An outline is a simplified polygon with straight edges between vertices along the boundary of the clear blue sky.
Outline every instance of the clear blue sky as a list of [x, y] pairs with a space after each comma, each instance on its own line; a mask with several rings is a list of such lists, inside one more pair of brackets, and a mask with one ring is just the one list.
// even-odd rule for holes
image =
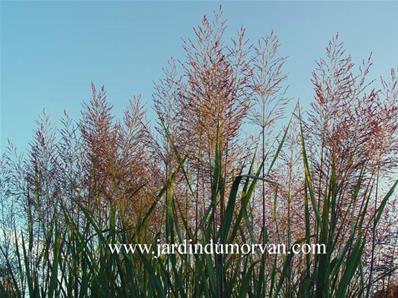
[[[117, 115], [133, 95], [142, 94], [151, 118], [153, 81], [160, 78], [161, 69], [170, 56], [182, 57], [181, 38], [192, 37], [192, 27], [198, 23], [204, 14], [210, 14], [219, 6], [216, 2], [61, 2], [1, 2], [1, 150], [9, 137], [19, 149], [24, 149], [31, 139], [37, 115], [45, 108], [53, 120], [57, 121], [65, 108], [73, 117], [78, 118], [82, 101], [90, 98], [90, 82], [105, 86]], [[289, 76], [290, 95], [301, 98], [304, 103], [310, 102], [312, 95], [310, 79], [315, 60], [324, 54], [324, 49], [331, 36], [339, 32], [348, 52], [352, 54], [355, 61], [359, 62], [373, 50], [374, 56], [373, 78], [388, 74], [390, 67], [398, 67], [398, 2], [391, 2], [228, 2], [222, 4], [229, 26], [227, 37], [234, 33], [243, 25], [247, 28], [248, 37], [254, 40], [274, 29], [277, 33], [282, 44], [281, 54], [290, 56], [285, 69]]]

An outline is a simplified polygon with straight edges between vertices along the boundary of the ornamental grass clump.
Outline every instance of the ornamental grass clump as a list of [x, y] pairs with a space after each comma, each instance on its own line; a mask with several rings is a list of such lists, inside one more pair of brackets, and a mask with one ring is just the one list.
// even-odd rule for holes
[[[185, 59], [171, 59], [160, 80], [155, 83], [153, 98], [156, 123], [147, 121], [140, 95], [130, 100], [121, 120], [114, 116], [106, 90], [91, 84], [91, 99], [83, 104], [80, 120], [74, 120], [66, 113], [57, 127], [44, 112], [39, 119], [33, 140], [26, 155], [17, 153], [11, 144], [1, 159], [0, 186], [1, 206], [0, 235], [0, 297], [369, 297], [390, 291], [397, 283], [397, 235], [398, 81], [395, 69], [379, 83], [368, 79], [372, 61], [370, 57], [356, 67], [351, 57], [347, 55], [338, 36], [333, 37], [327, 47], [325, 57], [317, 61], [312, 77], [314, 96], [310, 107], [305, 112], [299, 102], [293, 108], [287, 90], [288, 78], [284, 71], [286, 58], [279, 54], [280, 44], [274, 31], [253, 44], [247, 39], [243, 27], [231, 42], [225, 37], [226, 21], [219, 9], [212, 18], [204, 17], [194, 31], [194, 37], [184, 41]], [[170, 250], [158, 245], [182, 243], [204, 246], [210, 243], [243, 248], [279, 244], [286, 246], [285, 253], [184, 253]], [[325, 248], [318, 253], [294, 253], [298, 246]], [[131, 249], [136, 245], [152, 245], [153, 250]]]

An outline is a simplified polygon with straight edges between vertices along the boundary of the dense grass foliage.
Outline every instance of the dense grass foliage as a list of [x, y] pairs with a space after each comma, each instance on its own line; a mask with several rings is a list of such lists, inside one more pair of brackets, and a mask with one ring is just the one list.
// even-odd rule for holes
[[[174, 297], [265, 297], [291, 296], [306, 297], [363, 297], [366, 286], [362, 278], [357, 288], [350, 286], [356, 274], [363, 275], [361, 259], [368, 237], [368, 230], [361, 229], [369, 206], [369, 193], [363, 190], [364, 177], [360, 175], [352, 193], [352, 202], [359, 200], [359, 194], [366, 198], [357, 217], [350, 222], [351, 231], [343, 245], [337, 244], [338, 234], [335, 207], [341, 186], [337, 183], [339, 174], [333, 169], [328, 184], [324, 186], [328, 195], [321, 211], [316, 205], [313, 183], [310, 171], [310, 164], [307, 158], [305, 140], [302, 134], [303, 174], [305, 178], [305, 195], [303, 199], [305, 208], [305, 237], [297, 241], [312, 243], [317, 239], [326, 244], [328, 253], [316, 256], [306, 255], [304, 270], [298, 272], [294, 267], [294, 255], [264, 257], [256, 255], [172, 255], [165, 255], [155, 260], [151, 254], [134, 253], [112, 254], [108, 247], [108, 243], [156, 243], [156, 234], [145, 233], [145, 228], [154, 206], [164, 198], [164, 207], [166, 228], [164, 238], [169, 243], [182, 243], [184, 238], [195, 239], [194, 234], [181, 213], [173, 192], [177, 174], [184, 171], [185, 161], [178, 156], [178, 167], [172, 170], [166, 184], [159, 192], [144, 217], [132, 226], [115, 202], [109, 209], [106, 223], [98, 223], [84, 206], [78, 205], [84, 215], [78, 222], [62, 205], [64, 221], [61, 227], [54, 217], [36, 253], [33, 249], [34, 233], [31, 213], [28, 222], [29, 226], [27, 234], [15, 231], [14, 245], [17, 255], [16, 264], [7, 263], [9, 278], [1, 286], [2, 297], [22, 296], [25, 292], [31, 297], [110, 297], [165, 297], [170, 295]], [[212, 239], [221, 243], [257, 243], [256, 239], [249, 237], [255, 232], [249, 217], [248, 203], [252, 200], [256, 184], [262, 179], [260, 175], [263, 164], [252, 172], [236, 176], [232, 184], [221, 225], [216, 226], [212, 215], [226, 185], [220, 167], [220, 152], [218, 148], [214, 155], [216, 165], [212, 179], [211, 203], [200, 221], [198, 242], [205, 244]], [[379, 207], [373, 215], [375, 224], [379, 222], [386, 204], [392, 195], [398, 182], [395, 182], [380, 203]], [[286, 136], [287, 129], [273, 158], [277, 159]], [[315, 221], [321, 227], [316, 234], [310, 234]], [[266, 227], [264, 234], [269, 234]], [[236, 204], [239, 199], [240, 207]]]
[[[230, 45], [224, 42], [225, 23], [219, 10], [211, 21], [206, 16], [195, 30], [195, 39], [185, 41], [186, 61], [179, 64], [172, 60], [162, 79], [155, 84], [154, 107], [159, 120], [154, 130], [146, 123], [139, 96], [130, 102], [121, 121], [113, 118], [105, 90], [92, 84], [92, 98], [83, 108], [81, 119], [76, 122], [66, 115], [56, 129], [45, 115], [40, 120], [28, 155], [17, 155], [11, 145], [1, 159], [0, 192], [1, 203], [0, 242], [0, 297], [381, 297], [397, 285], [397, 265], [395, 257], [398, 247], [397, 199], [398, 123], [398, 80], [393, 69], [388, 80], [381, 79], [380, 88], [366, 79], [372, 63], [369, 57], [356, 70], [350, 56], [346, 55], [338, 36], [332, 38], [326, 50], [326, 57], [319, 60], [313, 73], [314, 98], [308, 112], [303, 114], [298, 103], [287, 122], [283, 123], [289, 103], [284, 84], [288, 78], [282, 71], [286, 58], [278, 56], [279, 43], [274, 32], [252, 45], [246, 40], [244, 28]], [[327, 250], [325, 254], [165, 254], [158, 257], [142, 251], [113, 253], [108, 244], [134, 244], [183, 243], [184, 239], [203, 246], [211, 241], [222, 244], [286, 244], [289, 253], [295, 244], [323, 244]], [[245, 130], [255, 132], [248, 140], [242, 135]]]

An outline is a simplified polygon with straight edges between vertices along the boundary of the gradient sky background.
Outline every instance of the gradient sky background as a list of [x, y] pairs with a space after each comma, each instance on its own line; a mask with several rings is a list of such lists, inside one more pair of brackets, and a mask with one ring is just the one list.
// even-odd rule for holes
[[[151, 98], [154, 81], [160, 78], [162, 69], [171, 55], [178, 58], [183, 57], [182, 38], [193, 37], [192, 27], [198, 23], [203, 15], [212, 13], [220, 3], [213, 2], [73, 2], [1, 2], [1, 151], [3, 151], [8, 137], [21, 151], [29, 144], [38, 114], [45, 108], [55, 124], [65, 109], [76, 119], [80, 116], [81, 101], [90, 99], [90, 82], [105, 86], [116, 115], [120, 114], [129, 99], [136, 94], [142, 94], [150, 120], [153, 116]], [[280, 53], [289, 57], [285, 70], [289, 74], [290, 96], [300, 97], [305, 107], [312, 100], [312, 92], [310, 79], [315, 60], [324, 55], [324, 51], [329, 39], [338, 31], [348, 51], [358, 63], [372, 51], [374, 60], [371, 76], [376, 79], [388, 74], [390, 67], [398, 67], [398, 2], [227, 2], [222, 4], [229, 26], [225, 36], [232, 36], [243, 24], [247, 29], [247, 36], [253, 41], [274, 29], [282, 44]]]

